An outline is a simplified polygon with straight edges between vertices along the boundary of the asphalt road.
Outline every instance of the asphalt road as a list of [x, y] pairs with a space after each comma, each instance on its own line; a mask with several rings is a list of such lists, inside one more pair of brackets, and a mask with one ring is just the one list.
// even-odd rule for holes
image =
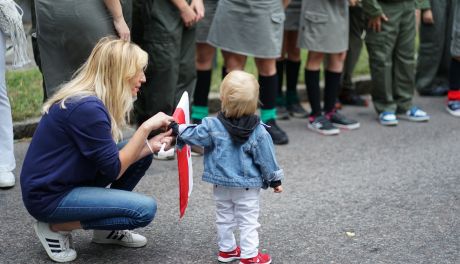
[[[285, 172], [284, 190], [283, 194], [275, 194], [271, 191], [262, 191], [260, 223], [260, 249], [270, 253], [275, 263], [460, 263], [460, 172], [459, 168], [460, 134], [460, 119], [452, 117], [444, 111], [444, 98], [416, 98], [416, 102], [431, 114], [432, 121], [422, 124], [401, 121], [398, 127], [383, 127], [378, 124], [373, 109], [348, 107], [342, 112], [361, 121], [361, 128], [356, 131], [345, 131], [338, 136], [330, 137], [322, 136], [307, 130], [305, 120], [295, 119], [279, 122], [289, 135], [291, 141], [289, 145], [276, 147], [278, 160]], [[74, 231], [74, 240], [78, 254], [77, 263], [217, 263], [216, 257], [217, 253], [212, 186], [201, 181], [202, 157], [194, 158], [195, 185], [185, 217], [179, 222], [177, 170], [176, 161], [156, 161], [135, 191], [156, 197], [158, 204], [157, 216], [149, 226], [138, 231], [150, 240], [145, 248], [133, 249], [90, 244], [91, 231]], [[51, 263], [31, 227], [34, 221], [23, 207], [19, 184], [14, 188], [0, 191], [0, 263]], [[28, 140], [15, 143], [19, 173], [28, 144]]]

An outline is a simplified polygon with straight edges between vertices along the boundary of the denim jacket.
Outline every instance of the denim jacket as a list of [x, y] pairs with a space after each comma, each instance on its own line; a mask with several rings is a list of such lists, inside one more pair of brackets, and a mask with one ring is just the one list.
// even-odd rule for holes
[[204, 171], [202, 177], [203, 181], [222, 186], [231, 187], [258, 188], [268, 188], [270, 182], [282, 180], [284, 175], [283, 170], [279, 168], [274, 152], [274, 148], [271, 137], [262, 123], [256, 127], [246, 142], [242, 144], [233, 143], [229, 134], [221, 122], [216, 117], [208, 117], [203, 119], [201, 125], [181, 125], [179, 129], [178, 146], [180, 149], [184, 144], [204, 146]]

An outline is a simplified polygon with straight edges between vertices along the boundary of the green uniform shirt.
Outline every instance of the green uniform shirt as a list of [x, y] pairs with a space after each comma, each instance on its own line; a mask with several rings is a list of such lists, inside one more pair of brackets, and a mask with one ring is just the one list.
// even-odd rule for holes
[[418, 9], [429, 9], [430, 7], [430, 0], [384, 0], [386, 1], [378, 0], [363, 0], [362, 3], [364, 13], [369, 17], [376, 17], [382, 15], [383, 13], [382, 9], [379, 3], [380, 2], [398, 2], [411, 1], [415, 1], [416, 5]]

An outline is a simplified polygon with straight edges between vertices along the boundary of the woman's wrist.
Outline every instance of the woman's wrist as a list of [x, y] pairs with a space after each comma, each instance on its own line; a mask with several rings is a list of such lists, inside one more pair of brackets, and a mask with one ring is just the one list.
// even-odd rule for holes
[[149, 150], [150, 150], [151, 154], [154, 154], [154, 151], [148, 140], [149, 139], [145, 139], [145, 143]]

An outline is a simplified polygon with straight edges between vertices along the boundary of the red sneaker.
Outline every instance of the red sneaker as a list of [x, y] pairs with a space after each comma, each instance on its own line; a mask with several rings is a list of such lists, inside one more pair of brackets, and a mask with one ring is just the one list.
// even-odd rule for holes
[[240, 260], [240, 264], [247, 264], [256, 263], [263, 264], [267, 264], [271, 263], [271, 258], [269, 254], [263, 254], [259, 252], [259, 253], [257, 256], [250, 258], [245, 259], [241, 258]]
[[237, 246], [235, 250], [229, 252], [225, 252], [219, 251], [218, 260], [218, 261], [223, 262], [230, 262], [235, 260], [240, 259], [240, 254], [241, 252], [240, 247]]

